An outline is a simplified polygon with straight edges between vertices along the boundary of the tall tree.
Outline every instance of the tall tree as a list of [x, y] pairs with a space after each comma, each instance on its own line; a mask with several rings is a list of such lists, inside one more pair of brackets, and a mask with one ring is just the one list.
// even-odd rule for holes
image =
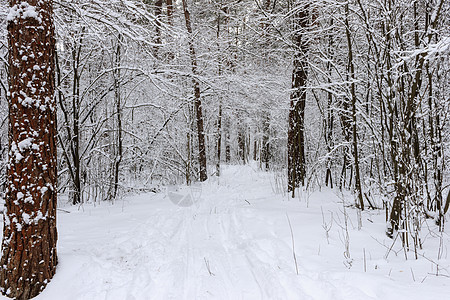
[[352, 133], [353, 141], [352, 141], [354, 161], [355, 179], [355, 187], [357, 195], [357, 200], [356, 204], [359, 209], [364, 210], [364, 203], [362, 193], [358, 152], [357, 126], [356, 105], [357, 98], [356, 94], [355, 83], [355, 70], [353, 58], [352, 40], [351, 35], [349, 21], [349, 6], [348, 1], [345, 5], [345, 25], [346, 35], [348, 50], [348, 76], [351, 82], [350, 85], [351, 105], [352, 109]]
[[199, 152], [198, 156], [199, 166], [199, 177], [200, 181], [205, 181], [207, 177], [206, 150], [202, 108], [200, 85], [198, 78], [197, 80], [198, 71], [197, 58], [194, 45], [193, 38], [194, 37], [192, 29], [190, 13], [187, 6], [187, 0], [182, 1], [186, 27], [189, 35], [189, 47], [191, 62], [193, 80], [194, 92], [194, 107], [196, 118], [197, 131]]
[[54, 96], [55, 48], [54, 29], [52, 17], [52, 0], [33, 0], [23, 1], [11, 0], [8, 18], [10, 99], [9, 104], [9, 152], [8, 185], [4, 215], [4, 226], [0, 278], [0, 285], [2, 294], [18, 299], [29, 299], [39, 294], [54, 275], [57, 263], [56, 246], [57, 237], [56, 224], [57, 178], [56, 149], [56, 108]]
[[305, 134], [304, 130], [305, 118], [306, 92], [307, 68], [307, 54], [308, 46], [305, 34], [309, 24], [309, 8], [307, 4], [303, 4], [294, 7], [293, 22], [293, 30], [294, 28], [293, 41], [294, 53], [292, 79], [292, 91], [290, 97], [289, 126], [288, 135], [288, 191], [295, 195], [295, 188], [301, 184], [304, 185], [306, 170], [305, 147]]
[[117, 145], [116, 154], [114, 158], [114, 177], [113, 192], [111, 196], [111, 200], [116, 200], [119, 184], [120, 165], [122, 161], [123, 157], [123, 135], [122, 116], [121, 91], [120, 77], [121, 77], [120, 67], [121, 61], [121, 47], [122, 39], [120, 34], [119, 34], [117, 42], [116, 50], [114, 54], [115, 58], [115, 70], [113, 71], [114, 83], [114, 93], [116, 110], [117, 126], [117, 134], [116, 141]]

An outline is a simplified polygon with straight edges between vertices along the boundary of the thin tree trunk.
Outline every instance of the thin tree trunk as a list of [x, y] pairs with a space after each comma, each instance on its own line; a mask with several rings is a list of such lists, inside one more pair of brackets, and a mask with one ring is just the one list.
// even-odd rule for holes
[[121, 102], [120, 79], [120, 75], [121, 53], [121, 37], [119, 34], [115, 56], [115, 61], [114, 82], [114, 88], [116, 107], [118, 137], [117, 138], [117, 153], [114, 159], [114, 186], [112, 198], [111, 200], [116, 200], [117, 194], [119, 183], [119, 178], [120, 164], [122, 160], [123, 153], [122, 128], [122, 113]]
[[168, 24], [171, 26], [173, 26], [173, 19], [174, 9], [173, 0], [166, 0], [167, 10]]
[[355, 77], [355, 73], [353, 59], [353, 55], [351, 39], [351, 35], [350, 31], [348, 17], [349, 19], [349, 6], [347, 1], [345, 8], [346, 15], [345, 20], [345, 24], [347, 41], [350, 78], [351, 81], [350, 86], [351, 99], [352, 111], [352, 124], [353, 146], [354, 165], [355, 175], [355, 187], [357, 194], [357, 207], [364, 211], [364, 204], [361, 184], [359, 164], [358, 150], [357, 129], [356, 106], [356, 102]]
[[[391, 36], [391, 27], [389, 21], [387, 20], [382, 22], [382, 32], [386, 37], [385, 53], [386, 75], [386, 79], [389, 90], [386, 96], [386, 105], [388, 110], [385, 114], [386, 124], [390, 145], [390, 158], [393, 168], [394, 185], [396, 193], [393, 200], [391, 211], [389, 215], [389, 224], [386, 233], [388, 237], [393, 238], [395, 231], [399, 229], [401, 216], [404, 199], [404, 191], [400, 181], [401, 165], [398, 158], [400, 157], [398, 139], [394, 126], [398, 121], [399, 114], [395, 97], [395, 92], [393, 76], [393, 68], [391, 58], [392, 45]], [[390, 8], [390, 0], [388, 3]]]
[[193, 42], [193, 33], [191, 23], [190, 14], [187, 5], [187, 0], [182, 0], [183, 7], [186, 26], [186, 28], [189, 34], [189, 47], [191, 60], [194, 90], [194, 107], [196, 115], [197, 131], [199, 150], [198, 158], [199, 164], [199, 175], [200, 181], [205, 181], [207, 177], [206, 151], [202, 109], [201, 102], [201, 94], [199, 81], [197, 79], [198, 72], [197, 67], [197, 59], [195, 50]]
[[[327, 106], [326, 127], [324, 135], [325, 135], [325, 140], [327, 148], [328, 155], [326, 168], [326, 175], [325, 182], [326, 186], [333, 188], [333, 184], [332, 173], [331, 169], [332, 165], [331, 153], [333, 145], [333, 131], [334, 115], [332, 106], [333, 102], [333, 95], [331, 91], [327, 91]], [[333, 35], [330, 33], [328, 36], [328, 54], [330, 57], [327, 63], [328, 80], [328, 84], [330, 85], [332, 84], [331, 80], [332, 76], [331, 61], [333, 54]], [[333, 27], [333, 18], [330, 22], [330, 27]]]
[[72, 66], [74, 74], [73, 76], [72, 93], [72, 111], [73, 125], [72, 148], [72, 159], [74, 167], [74, 187], [72, 203], [75, 205], [81, 203], [81, 180], [80, 176], [81, 170], [81, 163], [79, 150], [80, 146], [79, 114], [80, 98], [80, 83], [79, 66], [81, 47], [81, 39], [78, 49], [75, 46], [72, 50]]
[[[0, 278], [1, 293], [14, 299], [29, 299], [39, 294], [54, 275], [57, 263], [56, 246], [57, 237], [56, 220], [57, 192], [56, 107], [54, 95], [55, 53], [54, 29], [52, 15], [52, 1], [37, 0], [23, 1], [10, 0], [11, 9], [22, 10], [8, 22], [10, 99], [9, 104], [9, 149], [12, 154], [9, 158], [9, 167], [7, 172], [8, 182], [4, 215], [4, 221]], [[29, 11], [34, 7], [37, 17], [26, 16], [23, 12]]]
[[[157, 45], [161, 45], [161, 29], [162, 21], [161, 23], [162, 15], [162, 7], [163, 1], [161, 0], [156, 0], [154, 5], [155, 5], [154, 11], [155, 9], [155, 32], [156, 30], [155, 42]], [[155, 48], [156, 54], [158, 51], [158, 47], [160, 46], [156, 46]]]
[[244, 129], [240, 126], [239, 125], [238, 140], [238, 149], [239, 157], [242, 161], [243, 164], [246, 164], [246, 140], [245, 133]]
[[[424, 55], [416, 54], [415, 67], [414, 72], [410, 75], [412, 80], [410, 88], [405, 87], [405, 81], [410, 80], [403, 77], [400, 78], [399, 98], [399, 110], [402, 118], [399, 123], [398, 130], [398, 137], [402, 143], [402, 147], [391, 154], [393, 163], [398, 172], [395, 180], [396, 192], [390, 217], [389, 226], [386, 233], [389, 237], [393, 237], [395, 231], [398, 230], [406, 215], [402, 217], [401, 213], [407, 200], [413, 203], [416, 196], [417, 198], [414, 179], [414, 165], [419, 163], [419, 158], [418, 139], [416, 135], [417, 130], [415, 122], [416, 107], [422, 83], [422, 77], [425, 67], [426, 60]], [[427, 21], [425, 30], [428, 34], [428, 45], [431, 41], [432, 35], [432, 29], [435, 29], [443, 6], [444, 0], [440, 0], [436, 5], [429, 21]], [[400, 71], [403, 75], [408, 73], [406, 64], [402, 64]], [[415, 39], [416, 46], [418, 43], [418, 35]], [[401, 33], [397, 35], [401, 37]], [[393, 142], [395, 138], [391, 138]]]
[[63, 95], [62, 90], [61, 92], [62, 84], [61, 72], [60, 70], [58, 56], [58, 54], [55, 50], [55, 55], [56, 75], [57, 73], [56, 80], [57, 85], [59, 88], [57, 93], [58, 97], [58, 101], [60, 105], [61, 111], [63, 112], [64, 120], [64, 126], [67, 132], [69, 142], [70, 152], [65, 148], [65, 144], [62, 140], [59, 134], [58, 137], [60, 144], [63, 150], [62, 153], [67, 163], [68, 168], [71, 180], [75, 183], [75, 173], [70, 160], [69, 154], [73, 153], [72, 137], [72, 133], [71, 129], [69, 125], [69, 116], [64, 104]]
[[268, 113], [269, 112], [266, 112], [263, 117], [263, 133], [261, 149], [261, 160], [264, 165], [264, 168], [266, 171], [269, 170], [270, 154], [271, 156], [270, 149], [270, 142], [269, 138], [270, 134], [270, 119]]
[[450, 190], [449, 188], [447, 195], [446, 201], [443, 209], [443, 213], [444, 215], [448, 212], [450, 205]]
[[[444, 218], [445, 212], [443, 200], [443, 190], [442, 186], [443, 180], [442, 171], [443, 167], [442, 158], [444, 154], [442, 144], [442, 136], [440, 114], [438, 110], [438, 104], [436, 100], [438, 98], [434, 96], [433, 81], [433, 72], [430, 72], [429, 66], [429, 62], [426, 62], [425, 68], [428, 81], [428, 96], [429, 118], [428, 116], [429, 124], [429, 138], [431, 146], [431, 157], [433, 169], [433, 177], [435, 194], [432, 201], [436, 204], [435, 210], [438, 212], [436, 222], [440, 227], [440, 231], [444, 231]], [[429, 4], [427, 0], [427, 6], [425, 18], [425, 32], [428, 32], [428, 43], [430, 43], [435, 32], [429, 30], [429, 26], [434, 26], [433, 21], [429, 13]], [[437, 75], [436, 81], [441, 83], [441, 73], [439, 69], [435, 72]], [[419, 31], [416, 27], [416, 44], [419, 44]], [[424, 171], [427, 171], [425, 164]]]
[[[217, 125], [216, 148], [216, 176], [220, 176], [221, 149], [222, 139], [222, 100], [220, 96], [219, 97], [219, 103], [218, 114]], [[218, 72], [218, 76], [221, 77], [222, 73], [222, 56], [220, 53], [220, 45], [219, 41], [221, 29], [221, 20], [220, 16], [223, 9], [221, 6], [220, 9], [218, 13], [217, 14], [217, 30], [216, 35], [219, 53]]]
[[226, 163], [230, 163], [231, 159], [231, 147], [230, 142], [231, 144], [230, 129], [230, 125], [231, 125], [229, 120], [228, 118], [226, 124], [229, 126], [225, 126], [225, 159]]
[[217, 150], [216, 165], [216, 172], [217, 176], [220, 176], [220, 168], [221, 154], [222, 134], [222, 106], [220, 102], [219, 107], [219, 111], [217, 123], [217, 129], [216, 146]]
[[185, 167], [185, 171], [186, 185], [190, 185], [192, 180], [191, 179], [191, 171], [192, 159], [191, 155], [192, 151], [191, 146], [191, 132], [190, 128], [187, 132], [187, 137], [186, 135], [187, 141], [186, 147], [187, 155], [187, 159]]

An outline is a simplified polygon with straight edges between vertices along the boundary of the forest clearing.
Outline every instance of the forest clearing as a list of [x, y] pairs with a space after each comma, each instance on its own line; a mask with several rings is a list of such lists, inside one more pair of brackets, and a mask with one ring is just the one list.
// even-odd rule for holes
[[378, 299], [407, 300], [437, 298], [446, 299], [450, 285], [450, 259], [448, 255], [449, 235], [440, 233], [431, 220], [424, 230], [424, 248], [418, 251], [419, 259], [415, 259], [413, 253], [404, 253], [400, 239], [393, 241], [384, 235], [385, 219], [383, 210], [366, 211], [361, 214], [362, 228], [358, 230], [358, 217], [350, 196], [342, 196], [327, 188], [313, 193], [305, 193], [294, 199], [276, 192], [276, 174], [260, 171], [253, 166], [225, 166], [221, 179], [213, 178], [202, 184], [202, 191], [191, 207], [176, 206], [165, 192], [130, 196], [115, 203], [85, 204], [77, 207], [63, 205], [58, 212], [59, 262], [55, 276], [44, 292], [34, 299], [125, 299], [129, 300], [148, 299], [303, 299], [344, 300]]

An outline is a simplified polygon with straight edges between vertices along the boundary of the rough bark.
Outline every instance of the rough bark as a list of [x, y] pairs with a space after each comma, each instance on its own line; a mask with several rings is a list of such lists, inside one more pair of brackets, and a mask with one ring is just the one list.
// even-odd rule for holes
[[304, 185], [306, 171], [304, 125], [306, 97], [307, 64], [306, 60], [308, 47], [306, 40], [305, 31], [308, 26], [308, 19], [309, 15], [307, 6], [298, 9], [294, 16], [294, 34], [293, 38], [294, 50], [294, 54], [292, 78], [292, 90], [290, 98], [289, 124], [288, 135], [288, 191], [292, 193], [292, 197], [295, 196], [294, 191], [300, 184]]
[[10, 99], [9, 104], [9, 150], [8, 187], [5, 206], [0, 279], [0, 286], [2, 294], [18, 299], [29, 299], [39, 294], [54, 275], [57, 263], [56, 246], [57, 237], [56, 224], [57, 179], [56, 148], [56, 108], [54, 96], [55, 50], [54, 28], [52, 17], [52, 1], [35, 0], [23, 1], [12, 0], [10, 18], [8, 19]]

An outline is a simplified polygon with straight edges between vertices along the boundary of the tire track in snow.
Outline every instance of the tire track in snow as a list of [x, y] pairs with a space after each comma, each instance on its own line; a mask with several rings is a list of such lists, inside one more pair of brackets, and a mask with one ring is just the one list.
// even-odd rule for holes
[[[275, 270], [275, 267], [269, 263], [275, 261], [275, 258], [270, 257], [263, 260], [260, 254], [262, 250], [258, 245], [255, 238], [250, 236], [244, 230], [240, 230], [241, 233], [234, 236], [238, 237], [236, 242], [241, 248], [241, 252], [244, 253], [247, 264], [247, 268], [251, 271], [254, 281], [259, 285], [259, 291], [261, 295], [261, 299], [286, 299], [286, 295]], [[239, 220], [236, 214], [233, 214], [232, 219], [232, 225], [233, 229], [237, 234], [239, 229], [247, 228]], [[244, 218], [243, 213], [240, 218]], [[273, 238], [277, 239], [274, 235]]]

